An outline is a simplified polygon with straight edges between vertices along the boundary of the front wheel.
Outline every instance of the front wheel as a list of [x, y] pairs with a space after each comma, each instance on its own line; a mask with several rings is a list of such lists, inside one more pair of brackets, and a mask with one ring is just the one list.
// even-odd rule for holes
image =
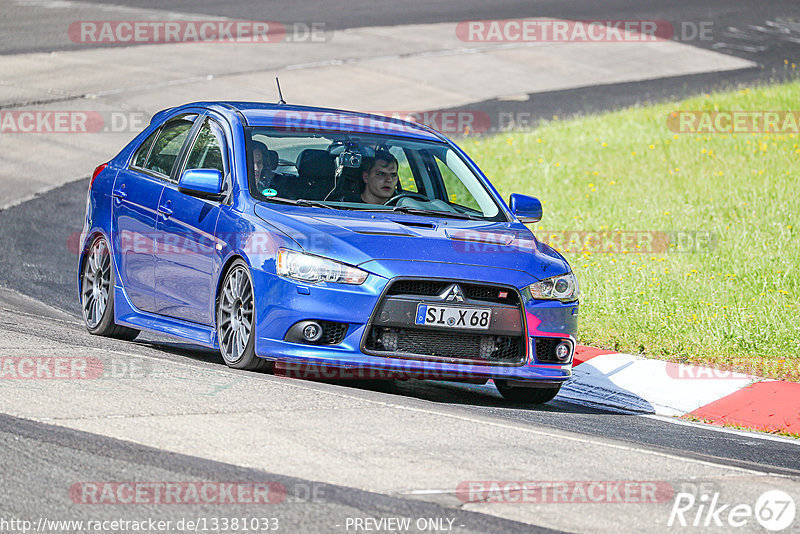
[[250, 370], [261, 370], [270, 368], [271, 362], [256, 356], [254, 348], [255, 342], [255, 312], [253, 287], [247, 264], [241, 260], [236, 260], [228, 271], [221, 286], [217, 301], [217, 329], [220, 352], [226, 364], [232, 368]]
[[497, 389], [504, 398], [509, 401], [518, 403], [537, 404], [542, 404], [548, 402], [557, 396], [561, 386], [536, 388], [518, 387], [509, 386], [505, 380], [494, 380]]
[[114, 270], [108, 245], [104, 237], [97, 237], [89, 248], [87, 255], [84, 261], [81, 279], [81, 304], [86, 327], [90, 334], [128, 340], [132, 340], [139, 334], [138, 330], [114, 324]]

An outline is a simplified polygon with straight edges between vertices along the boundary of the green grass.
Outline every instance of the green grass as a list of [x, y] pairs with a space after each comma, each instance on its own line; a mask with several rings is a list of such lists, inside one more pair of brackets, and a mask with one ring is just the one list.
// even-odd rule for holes
[[[800, 138], [796, 135], [721, 135], [675, 134], [667, 128], [668, 113], [679, 110], [797, 110], [800, 82], [778, 85], [707, 95], [675, 103], [638, 107], [606, 114], [546, 122], [533, 131], [464, 139], [460, 141], [506, 198], [511, 191], [537, 196], [544, 202], [544, 219], [531, 227], [540, 239], [553, 242], [569, 260], [581, 283], [580, 343], [665, 359], [746, 371], [757, 375], [800, 380], [799, 224], [800, 204]], [[693, 248], [672, 241], [666, 250], [628, 246], [606, 252], [594, 242], [582, 247], [581, 235], [563, 231], [608, 232], [607, 237], [638, 231], [672, 233], [713, 239]]]
[[699, 418], [689, 414], [688, 414], [681, 417], [681, 418], [689, 421], [713, 425], [736, 430], [761, 432], [784, 437], [796, 439], [800, 439], [800, 433], [790, 432], [792, 431], [777, 430], [773, 428], [757, 428], [745, 426], [737, 424], [716, 421], [714, 420]]

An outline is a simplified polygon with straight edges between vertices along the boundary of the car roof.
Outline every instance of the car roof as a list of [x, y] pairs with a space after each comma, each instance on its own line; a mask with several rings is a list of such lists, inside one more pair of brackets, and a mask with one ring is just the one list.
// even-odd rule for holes
[[180, 107], [201, 106], [219, 110], [223, 108], [236, 111], [245, 121], [247, 126], [258, 127], [268, 127], [309, 132], [323, 131], [365, 133], [404, 137], [441, 142], [445, 140], [444, 136], [424, 125], [399, 119], [379, 115], [327, 108], [254, 102], [225, 101], [217, 102], [200, 102]]

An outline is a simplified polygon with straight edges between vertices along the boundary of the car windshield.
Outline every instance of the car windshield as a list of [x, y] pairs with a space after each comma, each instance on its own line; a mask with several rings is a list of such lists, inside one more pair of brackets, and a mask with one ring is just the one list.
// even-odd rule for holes
[[280, 130], [256, 128], [249, 130], [248, 144], [249, 191], [256, 200], [294, 203], [325, 208], [378, 211], [400, 211], [404, 213], [470, 219], [506, 221], [504, 214], [481, 180], [455, 151], [444, 143], [365, 134], [290, 132]]

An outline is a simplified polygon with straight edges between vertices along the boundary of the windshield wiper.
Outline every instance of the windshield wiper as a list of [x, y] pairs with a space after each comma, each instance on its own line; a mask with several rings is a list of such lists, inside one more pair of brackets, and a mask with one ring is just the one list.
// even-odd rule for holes
[[336, 209], [322, 202], [312, 200], [304, 199], [296, 199], [296, 204], [301, 206], [308, 207], [318, 207], [330, 209]]
[[305, 199], [297, 199], [297, 200], [280, 197], [269, 197], [264, 201], [279, 203], [295, 205], [306, 207], [318, 207], [330, 209], [336, 209], [328, 205], [321, 202]]
[[[433, 210], [429, 210], [418, 208], [414, 208], [406, 206], [396, 206], [390, 210], [394, 212], [399, 212], [417, 215], [432, 215], [452, 218], [466, 220], [484, 220], [481, 218], [466, 214], [454, 212]], [[378, 210], [382, 212], [386, 210]]]

